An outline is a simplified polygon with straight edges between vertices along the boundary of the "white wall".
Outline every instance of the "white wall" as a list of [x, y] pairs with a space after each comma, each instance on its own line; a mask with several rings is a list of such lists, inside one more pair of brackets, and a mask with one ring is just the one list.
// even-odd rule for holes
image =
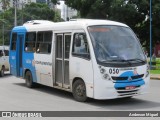
[[77, 11], [71, 8], [64, 4], [64, 1], [59, 2], [62, 4], [56, 6], [58, 7], [56, 8], [61, 9], [61, 18], [64, 18], [62, 19], [67, 20], [67, 17], [72, 18], [72, 17], [77, 15]]

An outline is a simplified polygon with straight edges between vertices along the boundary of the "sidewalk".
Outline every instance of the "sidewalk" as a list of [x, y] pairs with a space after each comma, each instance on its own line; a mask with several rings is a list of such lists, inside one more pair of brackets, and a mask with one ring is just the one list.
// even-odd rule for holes
[[150, 79], [155, 79], [160, 80], [160, 74], [150, 74]]

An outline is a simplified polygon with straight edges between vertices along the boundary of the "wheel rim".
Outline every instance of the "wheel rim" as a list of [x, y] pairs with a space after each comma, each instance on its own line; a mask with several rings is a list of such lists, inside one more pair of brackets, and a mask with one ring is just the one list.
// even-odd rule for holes
[[79, 97], [84, 97], [85, 95], [85, 90], [86, 92], [85, 87], [85, 86], [81, 84], [77, 86], [76, 89], [76, 95]]

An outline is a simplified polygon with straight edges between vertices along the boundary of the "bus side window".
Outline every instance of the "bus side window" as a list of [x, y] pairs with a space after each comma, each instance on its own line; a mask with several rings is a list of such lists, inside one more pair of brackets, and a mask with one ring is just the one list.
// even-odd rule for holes
[[11, 50], [16, 50], [16, 45], [17, 37], [17, 33], [12, 33], [11, 46]]
[[37, 53], [46, 54], [52, 53], [51, 52], [52, 38], [52, 31], [40, 31], [42, 32], [38, 32], [37, 36], [36, 51]]
[[4, 56], [3, 55], [3, 51], [1, 49], [0, 51], [0, 57]]
[[89, 60], [90, 57], [89, 52], [89, 48], [87, 40], [86, 35], [85, 33], [75, 33], [74, 36], [73, 42], [72, 55], [74, 55], [79, 57], [88, 58]]
[[36, 32], [28, 32], [26, 35], [25, 47], [25, 51], [28, 52], [35, 52], [35, 48], [36, 36]]

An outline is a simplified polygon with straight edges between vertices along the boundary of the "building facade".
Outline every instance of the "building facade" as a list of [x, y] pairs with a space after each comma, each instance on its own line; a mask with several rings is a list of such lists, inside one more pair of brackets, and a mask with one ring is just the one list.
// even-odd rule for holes
[[[36, 2], [36, 0], [10, 0], [10, 7], [14, 7], [15, 5], [15, 3], [16, 3], [18, 9], [22, 9], [22, 7], [26, 4], [30, 4], [32, 2]], [[16, 2], [15, 2], [15, 1], [16, 1]]]
[[58, 9], [61, 9], [61, 18], [65, 20], [66, 22], [69, 18], [70, 20], [73, 16], [77, 16], [77, 10], [75, 10], [67, 6], [64, 2], [65, 1], [61, 1], [60, 4], [62, 5], [58, 5], [61, 7]]
[[[9, 7], [14, 7], [15, 6], [15, 2], [16, 4], [18, 9], [22, 9], [22, 7], [26, 4], [30, 4], [31, 2], [38, 3], [47, 3], [45, 4], [49, 3], [50, 0], [9, 0]], [[0, 3], [0, 11], [4, 11], [2, 9], [2, 3]]]

